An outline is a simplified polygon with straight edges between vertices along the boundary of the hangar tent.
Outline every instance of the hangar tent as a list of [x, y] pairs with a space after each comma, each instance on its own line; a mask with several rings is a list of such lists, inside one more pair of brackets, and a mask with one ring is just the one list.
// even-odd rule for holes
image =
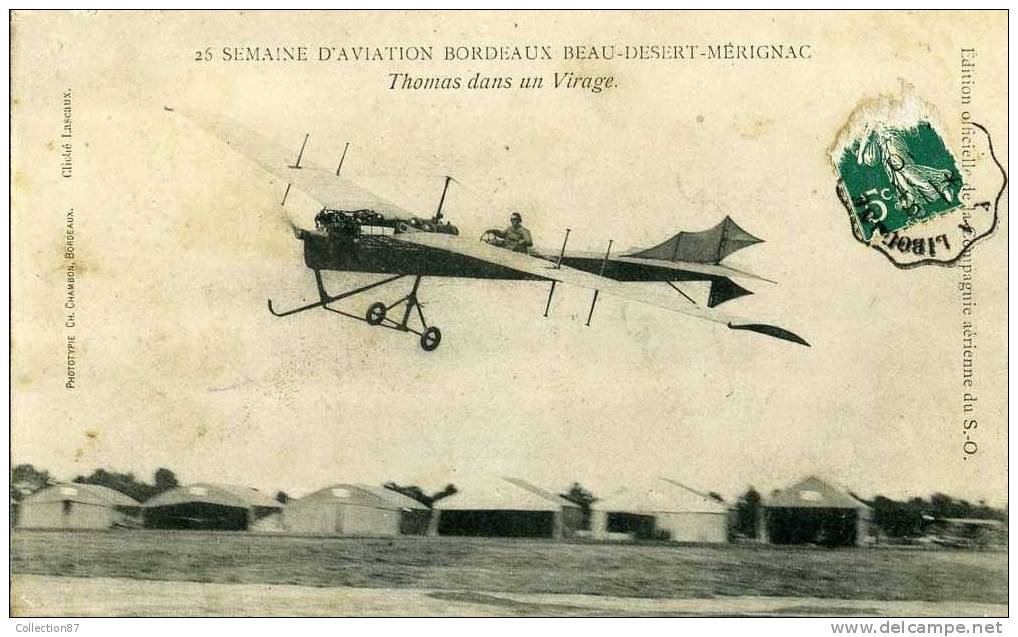
[[927, 536], [937, 543], [948, 546], [969, 548], [974, 547], [984, 548], [990, 546], [1006, 547], [1008, 539], [1007, 527], [1003, 521], [994, 519], [946, 518], [935, 518], [926, 525]]
[[810, 476], [785, 489], [776, 491], [762, 501], [761, 515], [759, 519], [759, 533], [762, 541], [778, 544], [819, 544], [829, 546], [858, 545], [867, 535], [871, 511], [870, 507], [853, 496], [835, 482], [815, 476]]
[[150, 528], [175, 529], [281, 531], [280, 515], [283, 504], [250, 487], [223, 484], [201, 483], [187, 486], [181, 486], [157, 495], [143, 504], [145, 527]]
[[319, 490], [291, 502], [285, 507], [283, 515], [283, 526], [287, 532], [307, 534], [328, 534], [366, 536], [393, 536], [401, 534], [412, 534], [421, 535], [426, 533], [430, 510], [427, 506], [407, 496], [385, 488], [360, 484], [336, 484]]
[[572, 536], [582, 523], [582, 512], [579, 506], [559, 496], [517, 478], [502, 477], [495, 480], [475, 481], [460, 487], [458, 493], [435, 502], [429, 533], [441, 535], [519, 537], [543, 537], [559, 539]]
[[124, 526], [129, 527], [140, 527], [139, 512], [140, 504], [129, 496], [104, 486], [74, 483], [61, 483], [43, 489], [27, 497], [22, 501], [17, 523], [20, 528], [104, 529]]
[[678, 542], [722, 543], [728, 540], [728, 510], [726, 506], [710, 497], [677, 482], [663, 478], [643, 487], [626, 487], [594, 503], [591, 508], [591, 535], [596, 538], [668, 539]]

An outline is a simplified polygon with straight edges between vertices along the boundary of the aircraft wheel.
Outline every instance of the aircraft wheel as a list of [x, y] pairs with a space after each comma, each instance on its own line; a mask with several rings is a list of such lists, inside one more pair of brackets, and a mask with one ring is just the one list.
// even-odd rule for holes
[[387, 310], [385, 304], [380, 302], [376, 302], [368, 308], [366, 315], [366, 321], [371, 325], [378, 325], [382, 323], [385, 318]]
[[420, 346], [426, 351], [433, 351], [438, 347], [441, 341], [441, 331], [436, 327], [432, 326], [427, 328], [422, 335], [420, 339]]

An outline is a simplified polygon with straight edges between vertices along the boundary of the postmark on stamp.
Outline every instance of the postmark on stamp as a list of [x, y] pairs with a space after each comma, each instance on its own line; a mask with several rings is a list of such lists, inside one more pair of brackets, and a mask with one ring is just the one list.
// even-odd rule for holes
[[960, 140], [961, 154], [954, 154], [945, 140], [944, 128], [928, 105], [908, 90], [900, 97], [883, 97], [866, 101], [859, 105], [840, 132], [831, 150], [831, 160], [838, 178], [837, 193], [848, 214], [855, 239], [885, 255], [897, 266], [906, 268], [926, 264], [951, 264], [980, 239], [992, 233], [996, 225], [997, 206], [1007, 179], [993, 154], [991, 141], [985, 128], [972, 121], [962, 121]]

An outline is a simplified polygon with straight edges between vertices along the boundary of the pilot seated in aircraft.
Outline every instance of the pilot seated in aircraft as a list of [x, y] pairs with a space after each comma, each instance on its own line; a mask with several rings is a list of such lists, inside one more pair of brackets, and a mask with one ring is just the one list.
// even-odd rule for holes
[[507, 229], [503, 231], [503, 242], [502, 247], [518, 252], [527, 253], [529, 248], [533, 246], [531, 234], [528, 229], [522, 225], [522, 215], [518, 212], [513, 212], [510, 218], [511, 224]]

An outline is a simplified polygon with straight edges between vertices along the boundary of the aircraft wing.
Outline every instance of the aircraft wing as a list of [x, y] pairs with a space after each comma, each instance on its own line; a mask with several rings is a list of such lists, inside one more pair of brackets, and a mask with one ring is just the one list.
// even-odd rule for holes
[[[681, 272], [686, 272], [711, 276], [760, 281], [771, 283], [775, 282], [759, 275], [720, 264], [633, 257], [625, 254], [619, 255], [609, 255], [609, 262], [615, 262], [629, 264], [635, 266], [651, 266]], [[565, 258], [576, 257], [586, 259], [603, 260], [604, 252], [578, 251], [566, 251]], [[557, 261], [557, 254], [554, 250], [542, 251], [542, 255], [548, 260]]]
[[564, 266], [559, 268], [547, 260], [495, 247], [485, 243], [456, 236], [436, 233], [412, 232], [392, 235], [392, 239], [428, 248], [441, 250], [490, 262], [538, 277], [606, 293], [619, 298], [726, 325], [730, 329], [751, 331], [808, 346], [808, 342], [790, 331], [775, 326], [759, 323], [721, 312], [694, 305], [669, 305], [637, 287]]
[[306, 158], [302, 159], [301, 167], [296, 167], [300, 146], [288, 151], [254, 131], [228, 121], [197, 110], [180, 110], [167, 107], [166, 110], [179, 113], [198, 126], [286, 183], [291, 184], [323, 205], [331, 208], [347, 210], [370, 209], [388, 218], [408, 219], [414, 216], [411, 212], [371, 192], [345, 177], [335, 175], [334, 171], [325, 170], [310, 164]]
[[755, 280], [770, 283], [775, 282], [758, 275], [719, 264], [710, 264], [681, 261], [667, 261], [654, 259], [636, 258], [626, 256], [610, 257], [611, 260], [637, 265], [651, 265], [678, 271], [689, 272], [711, 276]]

